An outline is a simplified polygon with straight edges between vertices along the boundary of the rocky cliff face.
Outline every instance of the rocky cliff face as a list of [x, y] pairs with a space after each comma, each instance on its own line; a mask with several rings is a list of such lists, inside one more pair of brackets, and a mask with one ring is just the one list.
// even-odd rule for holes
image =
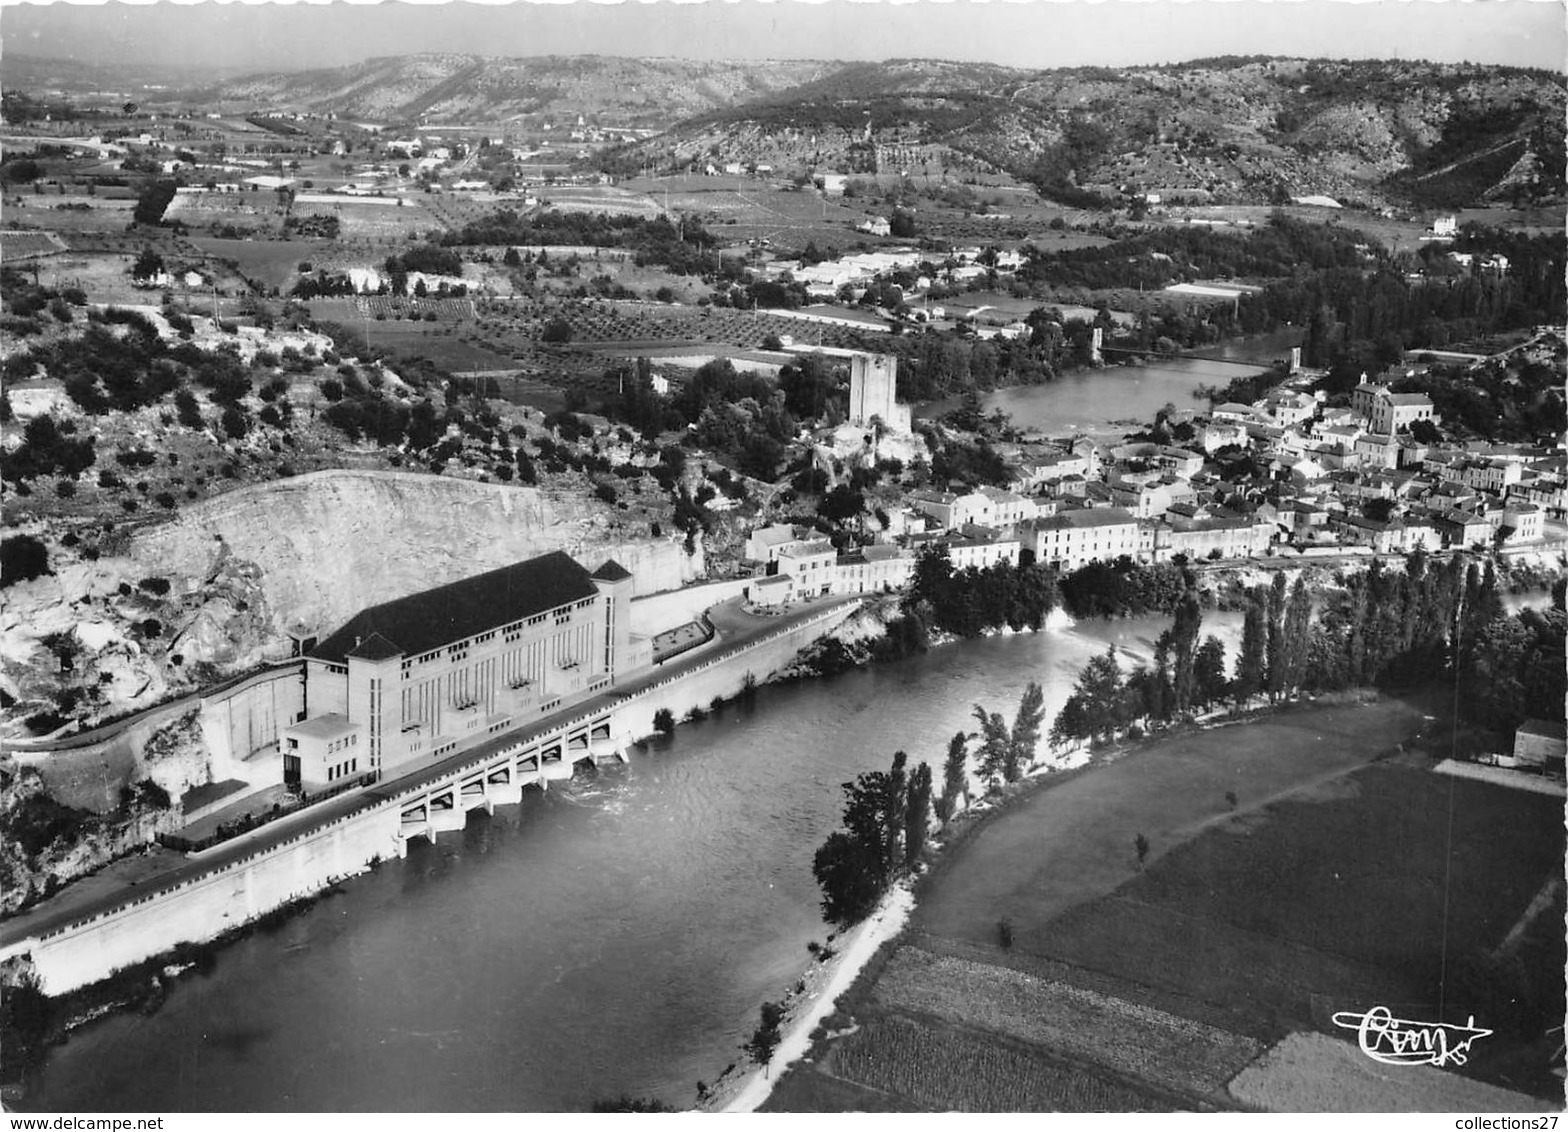
[[[139, 532], [128, 553], [144, 567], [203, 581], [243, 577], [267, 608], [266, 626], [276, 643], [290, 626], [300, 624], [327, 632], [362, 608], [547, 552], [565, 550], [591, 569], [613, 557], [634, 574], [637, 594], [677, 587], [703, 574], [703, 554], [687, 555], [680, 543], [634, 539], [617, 528], [613, 509], [593, 501], [532, 488], [479, 483], [408, 473], [329, 471], [239, 490], [186, 510], [174, 522]], [[193, 633], [207, 641], [225, 624], [222, 610]]]
[[[23, 715], [58, 707], [60, 715], [99, 718], [153, 702], [221, 675], [287, 654], [290, 627], [327, 633], [364, 607], [550, 551], [565, 550], [591, 569], [612, 557], [633, 573], [638, 595], [676, 588], [704, 575], [702, 544], [689, 556], [681, 541], [634, 537], [620, 525], [615, 509], [591, 499], [543, 490], [392, 472], [328, 471], [245, 488], [187, 507], [169, 522], [140, 529], [116, 555], [56, 565], [57, 572], [8, 589], [0, 647], [7, 665], [3, 684]], [[149, 591], [146, 579], [167, 581]]]

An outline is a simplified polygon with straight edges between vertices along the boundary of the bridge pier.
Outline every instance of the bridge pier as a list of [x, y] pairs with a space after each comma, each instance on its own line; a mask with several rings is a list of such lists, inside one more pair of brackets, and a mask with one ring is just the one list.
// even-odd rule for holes
[[431, 798], [429, 805], [429, 820], [432, 831], [432, 842], [434, 831], [458, 831], [466, 827], [466, 810], [463, 805], [456, 784], [447, 787]]

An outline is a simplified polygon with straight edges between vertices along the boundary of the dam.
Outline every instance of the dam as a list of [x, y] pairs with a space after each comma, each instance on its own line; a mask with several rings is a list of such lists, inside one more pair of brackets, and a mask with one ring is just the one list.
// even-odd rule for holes
[[49, 901], [0, 925], [0, 960], [26, 957], [46, 994], [63, 994], [184, 943], [202, 943], [366, 870], [379, 861], [406, 855], [409, 842], [465, 829], [470, 812], [519, 804], [525, 788], [547, 789], [550, 782], [570, 778], [576, 765], [624, 759], [630, 744], [655, 732], [655, 717], [662, 709], [676, 719], [765, 678], [859, 608], [860, 598], [815, 601], [780, 617], [746, 615], [735, 599], [714, 608], [720, 623], [710, 643], [616, 685], [601, 679], [588, 697], [555, 711], [549, 699], [533, 721], [493, 711], [470, 713], [490, 732], [459, 751], [427, 753], [397, 765], [358, 789], [350, 782], [338, 794], [211, 846], [197, 849], [155, 877], [85, 902]]

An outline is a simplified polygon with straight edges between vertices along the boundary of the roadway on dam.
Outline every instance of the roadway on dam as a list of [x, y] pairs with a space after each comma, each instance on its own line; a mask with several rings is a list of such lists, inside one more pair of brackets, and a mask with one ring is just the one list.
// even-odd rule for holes
[[444, 778], [490, 754], [550, 732], [567, 723], [614, 708], [652, 687], [725, 659], [767, 637], [778, 634], [858, 600], [857, 596], [798, 603], [774, 616], [749, 613], [738, 598], [714, 606], [707, 614], [717, 633], [713, 640], [610, 690], [425, 765], [409, 767], [395, 777], [333, 797], [280, 818], [193, 857], [160, 847], [149, 853], [116, 862], [34, 906], [0, 923], [0, 949], [115, 909], [135, 898], [172, 888], [279, 845], [309, 830], [360, 812], [388, 805], [400, 794]]

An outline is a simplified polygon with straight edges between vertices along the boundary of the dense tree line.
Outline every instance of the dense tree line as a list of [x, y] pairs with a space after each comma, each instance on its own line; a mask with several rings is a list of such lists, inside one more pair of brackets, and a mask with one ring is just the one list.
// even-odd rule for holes
[[916, 616], [925, 627], [969, 638], [1008, 626], [1016, 631], [1040, 629], [1057, 601], [1056, 579], [1053, 570], [1041, 564], [1015, 565], [1004, 560], [982, 570], [972, 567], [954, 571], [948, 550], [936, 542], [923, 547], [917, 557], [913, 576], [903, 607], [905, 617]]
[[1184, 567], [1175, 563], [1140, 564], [1125, 555], [1111, 562], [1095, 561], [1061, 577], [1060, 592], [1063, 606], [1075, 618], [1135, 616], [1173, 612], [1191, 585]]
[[179, 183], [173, 179], [161, 178], [149, 181], [140, 192], [133, 210], [133, 222], [137, 224], [156, 225], [161, 223], [165, 212], [174, 199]]
[[1369, 685], [1402, 688], [1439, 677], [1452, 678], [1457, 659], [1460, 707], [1463, 718], [1492, 729], [1511, 731], [1527, 718], [1562, 719], [1564, 712], [1564, 609], [1560, 588], [1550, 609], [1506, 613], [1493, 566], [1455, 556], [1438, 566], [1419, 553], [1411, 556], [1403, 573], [1384, 570], [1378, 561], [1367, 572], [1347, 577], [1342, 591], [1327, 598], [1306, 639], [1305, 686], [1320, 690]]
[[413, 273], [460, 276], [462, 272], [462, 261], [460, 256], [449, 248], [431, 244], [424, 244], [410, 248], [386, 258], [384, 266], [388, 274]]
[[737, 371], [726, 357], [706, 362], [676, 393], [666, 396], [652, 390], [650, 362], [642, 357], [634, 365], [610, 372], [621, 387], [614, 409], [616, 415], [650, 437], [668, 429], [694, 425], [696, 441], [747, 476], [770, 481], [778, 476], [788, 443], [798, 430], [797, 420], [788, 407], [789, 393], [755, 373]]
[[[943, 765], [941, 795], [935, 793], [930, 764], [923, 763], [908, 772], [906, 752], [896, 751], [889, 770], [866, 772], [842, 786], [845, 797], [841, 829], [831, 834], [814, 855], [813, 874], [821, 888], [824, 919], [847, 926], [864, 918], [899, 877], [914, 869], [926, 843], [933, 814], [945, 825], [968, 801], [971, 765], [990, 793], [1021, 779], [1033, 761], [1044, 721], [1042, 688], [1037, 682], [1028, 683], [1010, 728], [1001, 714], [975, 704], [973, 712], [980, 729], [973, 737], [960, 730], [950, 740]], [[975, 752], [968, 750], [971, 737], [980, 740]]]
[[1396, 392], [1426, 392], [1448, 431], [1462, 431], [1492, 440], [1534, 442], [1561, 434], [1568, 424], [1562, 375], [1563, 349], [1558, 349], [1555, 364], [1515, 354], [1505, 359], [1494, 359], [1478, 367], [1434, 365], [1424, 372], [1398, 378], [1391, 385]]
[[1197, 644], [1201, 616], [1195, 593], [1187, 589], [1177, 606], [1175, 623], [1156, 643], [1155, 665], [1122, 673], [1114, 648], [1088, 663], [1052, 728], [1053, 742], [1103, 738], [1138, 724], [1164, 722], [1229, 698], [1239, 705], [1263, 696], [1276, 703], [1302, 692], [1336, 691], [1360, 687], [1409, 688], [1441, 678], [1455, 681], [1461, 718], [1506, 734], [1528, 718], [1563, 719], [1565, 688], [1563, 658], [1567, 620], [1560, 586], [1550, 609], [1507, 613], [1502, 606], [1494, 568], [1456, 555], [1437, 565], [1419, 550], [1407, 558], [1404, 571], [1388, 570], [1376, 559], [1368, 570], [1343, 577], [1339, 586], [1314, 597], [1302, 577], [1290, 586], [1283, 574], [1247, 592], [1242, 636], [1232, 678], [1226, 680], [1221, 643], [1211, 636]]
[[1051, 286], [1095, 289], [1146, 288], [1154, 291], [1175, 282], [1203, 278], [1266, 278], [1339, 268], [1360, 269], [1369, 246], [1368, 238], [1355, 231], [1297, 220], [1277, 212], [1267, 225], [1247, 233], [1220, 232], [1206, 227], [1162, 227], [1105, 245], [1050, 253], [1028, 247], [1026, 261], [1018, 274], [1023, 281]]
[[[814, 855], [813, 874], [823, 892], [822, 909], [825, 920], [848, 926], [866, 917], [890, 886], [916, 858], [929, 821], [930, 771], [923, 763], [912, 777], [906, 770], [907, 755], [902, 750], [894, 754], [890, 770], [865, 772], [842, 786], [845, 796], [841, 830], [831, 834]], [[911, 828], [918, 831], [912, 838], [907, 833]]]
[[1213, 635], [1200, 640], [1202, 606], [1193, 576], [1183, 571], [1172, 625], [1156, 641], [1154, 667], [1138, 666], [1124, 676], [1114, 646], [1088, 663], [1051, 728], [1051, 739], [1056, 742], [1103, 738], [1141, 722], [1165, 722], [1206, 708], [1225, 696], [1231, 687], [1224, 674], [1224, 647]]
[[548, 210], [528, 217], [506, 208], [445, 234], [440, 242], [447, 247], [498, 244], [533, 246], [559, 245], [626, 248], [634, 251], [636, 263], [660, 265], [678, 275], [704, 274], [713, 265], [704, 259], [704, 249], [710, 251], [719, 243], [693, 218], [683, 218], [678, 224], [663, 216], [650, 219], [645, 217]]
[[1331, 369], [1328, 390], [1344, 392], [1354, 385], [1363, 371], [1373, 373], [1399, 360], [1404, 350], [1443, 347], [1501, 331], [1556, 323], [1568, 297], [1565, 287], [1565, 241], [1563, 235], [1528, 235], [1470, 228], [1465, 244], [1479, 253], [1502, 252], [1510, 258], [1508, 273], [1499, 275], [1475, 269], [1459, 273], [1427, 274], [1411, 281], [1397, 265], [1384, 261], [1371, 268], [1342, 268], [1302, 273], [1268, 284], [1261, 294], [1247, 297], [1240, 305], [1242, 329], [1248, 332], [1272, 329], [1288, 322], [1308, 328], [1303, 348], [1306, 363]]

